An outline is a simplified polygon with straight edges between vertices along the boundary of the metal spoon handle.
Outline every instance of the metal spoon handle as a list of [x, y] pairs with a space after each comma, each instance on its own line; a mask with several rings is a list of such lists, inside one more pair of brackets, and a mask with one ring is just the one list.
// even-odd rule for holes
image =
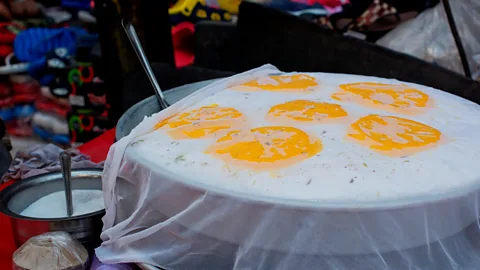
[[66, 204], [68, 217], [71, 217], [73, 214], [72, 190], [71, 185], [71, 158], [69, 154], [63, 151], [60, 155], [61, 164], [65, 187]]
[[128, 20], [122, 19], [122, 25], [136, 53], [150, 81], [155, 91], [157, 98], [162, 109], [166, 109], [169, 105], [166, 100], [158, 83], [148, 60], [138, 37], [135, 30], [134, 26]]

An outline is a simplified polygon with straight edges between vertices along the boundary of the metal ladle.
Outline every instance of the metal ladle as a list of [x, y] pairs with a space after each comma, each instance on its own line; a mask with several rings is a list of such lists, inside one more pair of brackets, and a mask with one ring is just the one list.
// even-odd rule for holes
[[71, 158], [69, 154], [65, 152], [60, 153], [60, 157], [62, 172], [64, 180], [66, 201], [67, 213], [68, 217], [71, 217], [73, 214], [72, 190], [71, 185]]
[[148, 60], [137, 35], [134, 27], [130, 21], [122, 19], [122, 25], [136, 53], [150, 81], [153, 87], [159, 103], [162, 110], [170, 106], [169, 105], [164, 96], [153, 71]]

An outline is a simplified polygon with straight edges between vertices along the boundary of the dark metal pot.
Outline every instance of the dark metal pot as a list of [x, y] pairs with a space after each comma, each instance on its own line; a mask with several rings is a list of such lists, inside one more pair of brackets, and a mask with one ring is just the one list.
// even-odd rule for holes
[[[61, 172], [53, 172], [32, 177], [17, 182], [3, 190], [0, 194], [0, 211], [11, 218], [11, 222], [14, 241], [18, 248], [30, 238], [47, 232], [56, 231], [64, 231], [69, 233], [90, 251], [99, 246], [101, 242], [100, 235], [103, 224], [101, 219], [106, 212], [102, 210], [79, 216], [60, 218], [33, 218], [20, 215], [21, 212], [34, 202], [42, 197], [55, 192], [64, 190], [64, 186], [63, 177]], [[98, 169], [82, 169], [71, 171], [72, 189], [81, 189], [102, 190], [102, 185], [101, 178], [102, 170]]]

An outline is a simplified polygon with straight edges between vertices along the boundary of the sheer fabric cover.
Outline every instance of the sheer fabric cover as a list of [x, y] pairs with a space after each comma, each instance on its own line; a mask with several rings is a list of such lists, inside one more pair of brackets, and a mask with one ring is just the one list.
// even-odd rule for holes
[[95, 252], [103, 263], [139, 262], [168, 269], [475, 269], [480, 267], [480, 234], [477, 220], [479, 197], [478, 190], [471, 190], [460, 195], [454, 194], [447, 198], [428, 201], [413, 201], [404, 206], [365, 204], [361, 207], [339, 207], [333, 203], [317, 207], [308, 202], [288, 204], [267, 199], [257, 200], [253, 197], [232, 195], [216, 190], [185, 182], [174, 175], [164, 171], [147, 168], [141, 157], [129, 152], [128, 147], [135, 138], [150, 131], [158, 121], [176, 112], [182, 111], [197, 101], [233, 85], [242, 83], [279, 71], [270, 64], [217, 82], [198, 91], [161, 112], [147, 118], [128, 135], [112, 146], [105, 164], [103, 186], [106, 209], [102, 236], [103, 243]]

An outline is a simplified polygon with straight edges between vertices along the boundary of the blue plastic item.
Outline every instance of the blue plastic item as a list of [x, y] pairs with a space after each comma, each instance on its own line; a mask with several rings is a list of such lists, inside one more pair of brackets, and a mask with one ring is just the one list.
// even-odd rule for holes
[[39, 84], [43, 86], [48, 85], [56, 78], [56, 76], [52, 74], [46, 74], [41, 77], [37, 79], [39, 83]]
[[91, 2], [88, 0], [62, 0], [61, 5], [62, 7], [75, 9], [80, 10], [86, 10], [91, 9]]
[[8, 107], [6, 108], [0, 108], [0, 118], [3, 119], [4, 122], [7, 122], [13, 119], [14, 118], [14, 114], [13, 109], [12, 107]]
[[35, 126], [33, 126], [33, 131], [36, 135], [45, 140], [50, 141], [61, 144], [65, 144], [65, 145], [70, 143], [70, 139], [68, 135], [59, 135], [53, 134], [39, 127]]
[[14, 42], [14, 54], [19, 61], [29, 63], [29, 71], [33, 72], [46, 66], [47, 56], [48, 53], [63, 47], [68, 55], [75, 55], [78, 44], [86, 44], [91, 45], [98, 37], [98, 35], [91, 34], [81, 28], [71, 27], [67, 28], [56, 29], [42, 28], [33, 28], [22, 31], [17, 36]]
[[25, 104], [23, 105], [17, 105], [13, 107], [13, 116], [17, 118], [29, 117], [30, 116], [34, 113], [36, 112], [36, 108], [31, 104]]
[[47, 53], [54, 50], [54, 49], [63, 47], [67, 49], [69, 53], [74, 53], [76, 48], [76, 41], [78, 36], [88, 34], [85, 30], [78, 28], [64, 28], [60, 29], [38, 28], [33, 28], [20, 32], [17, 36], [14, 42], [14, 52], [17, 59], [23, 62], [34, 62], [44, 58]]

